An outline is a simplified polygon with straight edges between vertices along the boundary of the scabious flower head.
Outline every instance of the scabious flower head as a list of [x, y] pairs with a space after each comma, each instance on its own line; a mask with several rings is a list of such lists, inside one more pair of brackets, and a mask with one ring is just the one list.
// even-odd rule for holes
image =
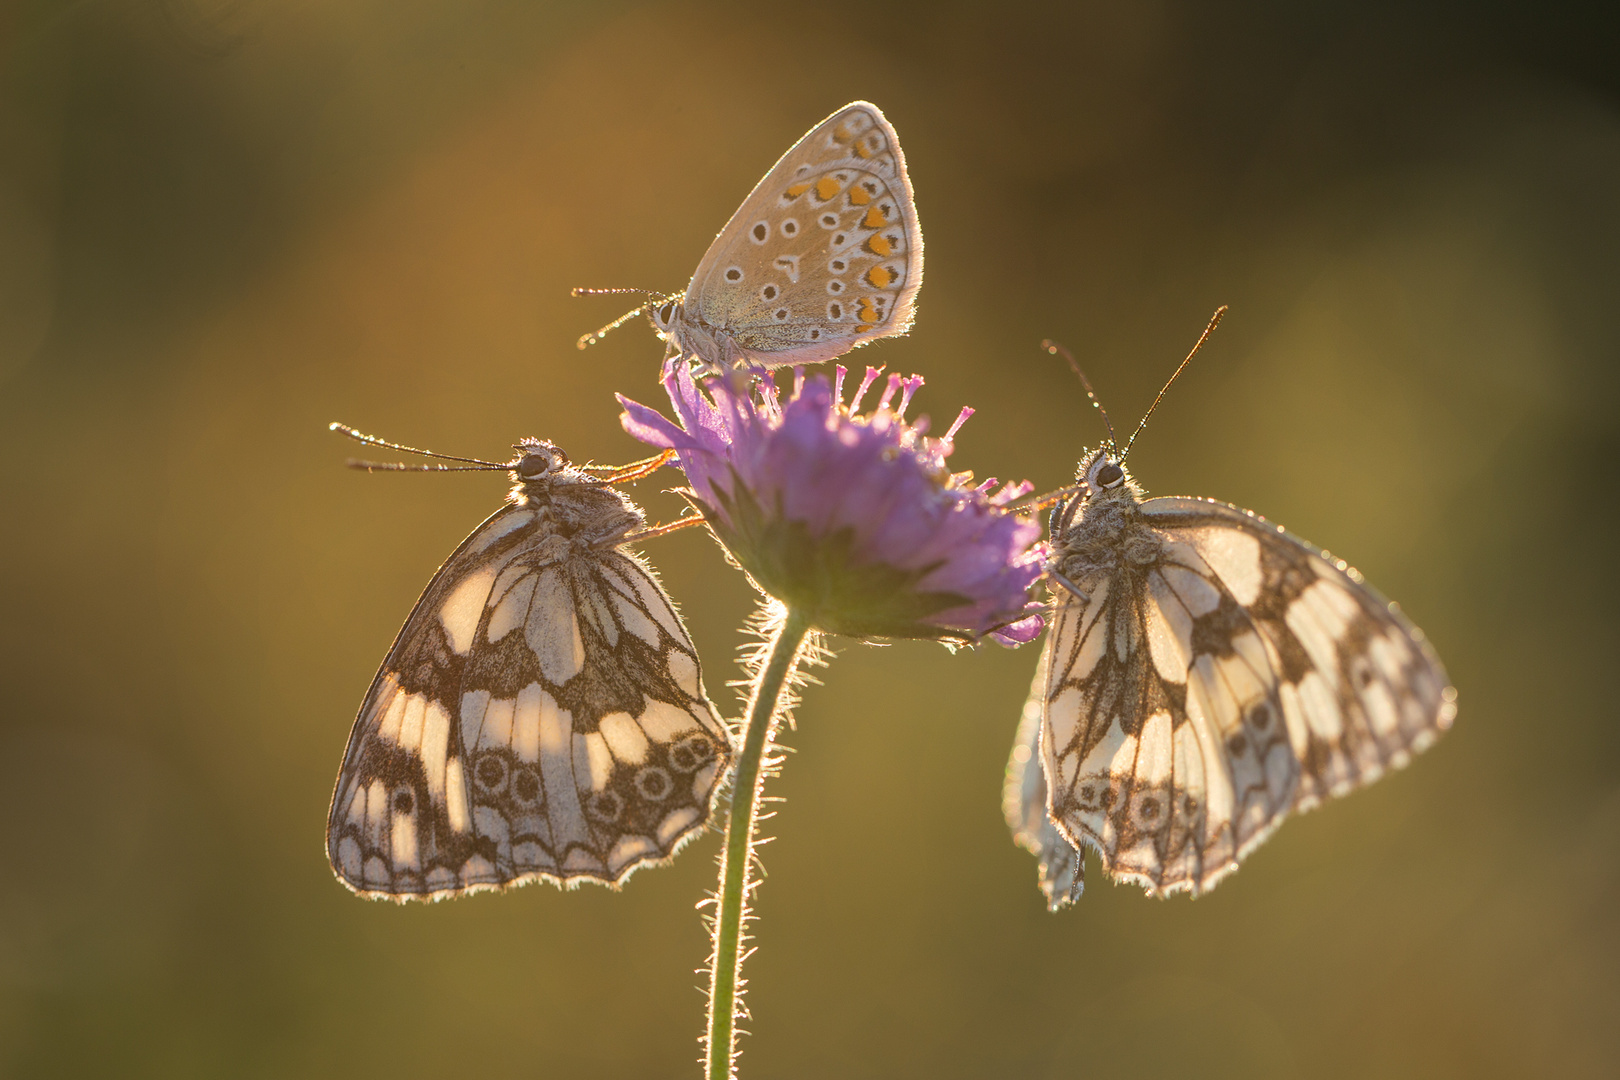
[[910, 424], [903, 417], [922, 379], [889, 375], [875, 409], [863, 414], [858, 406], [881, 372], [870, 369], [848, 406], [842, 402], [845, 368], [838, 367], [836, 382], [795, 372], [793, 392], [784, 399], [768, 375], [751, 390], [736, 372], [698, 381], [682, 363], [666, 365], [663, 382], [680, 424], [620, 395], [625, 430], [647, 444], [676, 450], [695, 502], [722, 543], [759, 586], [825, 631], [865, 638], [928, 638], [968, 642], [987, 635], [1007, 645], [1037, 637], [1042, 625], [1028, 601], [1027, 591], [1041, 575], [1045, 552], [1038, 525], [1005, 509], [1029, 484], [971, 483], [945, 466], [956, 431], [972, 410], [966, 408], [944, 437], [928, 437], [926, 418]]

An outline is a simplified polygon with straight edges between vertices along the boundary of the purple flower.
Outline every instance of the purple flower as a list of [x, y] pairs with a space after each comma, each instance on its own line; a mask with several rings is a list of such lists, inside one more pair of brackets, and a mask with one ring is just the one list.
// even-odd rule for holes
[[903, 417], [922, 379], [889, 375], [876, 409], [860, 415], [858, 405], [881, 373], [870, 368], [847, 408], [842, 401], [845, 368], [838, 367], [836, 384], [796, 371], [793, 392], [785, 401], [768, 375], [750, 393], [736, 373], [696, 381], [684, 364], [666, 365], [663, 381], [681, 425], [620, 395], [625, 430], [647, 444], [676, 450], [695, 502], [720, 540], [759, 586], [827, 631], [864, 638], [926, 638], [968, 642], [988, 635], [1005, 644], [1022, 644], [1040, 634], [1041, 622], [1026, 594], [1041, 575], [1044, 555], [1038, 524], [1008, 512], [1007, 505], [1030, 490], [1027, 482], [995, 489], [994, 479], [972, 487], [969, 476], [952, 474], [945, 464], [957, 430], [973, 411], [966, 408], [943, 438], [928, 437], [926, 417], [911, 425]]

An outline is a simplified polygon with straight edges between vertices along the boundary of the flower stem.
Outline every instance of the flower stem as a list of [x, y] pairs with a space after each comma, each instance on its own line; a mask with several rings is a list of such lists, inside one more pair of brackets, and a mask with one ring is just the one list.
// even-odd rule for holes
[[747, 712], [747, 724], [734, 778], [725, 841], [720, 866], [719, 908], [714, 923], [705, 1077], [709, 1080], [730, 1080], [734, 1075], [736, 1021], [739, 1011], [743, 930], [751, 887], [752, 855], [764, 764], [783, 698], [811, 625], [790, 609], [771, 642], [766, 660], [754, 682]]

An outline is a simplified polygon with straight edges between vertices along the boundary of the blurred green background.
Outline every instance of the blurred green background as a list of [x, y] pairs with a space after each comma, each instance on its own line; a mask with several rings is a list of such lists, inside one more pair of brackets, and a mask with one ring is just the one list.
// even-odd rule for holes
[[[1405, 772], [1291, 823], [1208, 898], [1157, 902], [1094, 877], [1079, 908], [1051, 917], [999, 817], [1000, 776], [1037, 651], [845, 644], [801, 709], [766, 862], [745, 1077], [1596, 1077], [1620, 1074], [1620, 807], [1615, 548], [1620, 318], [1620, 19], [1613, 5], [1231, 3], [822, 5], [193, 0], [36, 3], [0, 8], [0, 1035], [0, 1072], [21, 1076], [695, 1076], [705, 941], [694, 906], [713, 882], [714, 835], [619, 892], [536, 888], [425, 907], [363, 903], [337, 885], [323, 860], [323, 818], [351, 719], [377, 664], [432, 569], [503, 496], [504, 478], [354, 474], [328, 420], [455, 453], [499, 456], [520, 435], [550, 436], [580, 460], [639, 456], [616, 422], [615, 389], [656, 404], [659, 345], [640, 322], [582, 354], [573, 341], [630, 305], [568, 298], [571, 285], [682, 288], [711, 237], [766, 168], [814, 121], [857, 96], [879, 102], [903, 137], [928, 245], [916, 332], [852, 356], [928, 376], [919, 406], [941, 419], [972, 403], [956, 465], [1056, 487], [1101, 429], [1064, 366], [1036, 348], [1049, 335], [1075, 350], [1119, 423], [1134, 421], [1219, 303], [1232, 314], [1154, 418], [1131, 463], [1152, 492], [1217, 496], [1257, 510], [1354, 562], [1430, 633], [1462, 694], [1456, 730]], [[749, 594], [706, 537], [688, 531], [650, 549], [707, 660], [709, 688], [728, 707]], [[634, 491], [656, 517], [679, 513], [669, 474]]]

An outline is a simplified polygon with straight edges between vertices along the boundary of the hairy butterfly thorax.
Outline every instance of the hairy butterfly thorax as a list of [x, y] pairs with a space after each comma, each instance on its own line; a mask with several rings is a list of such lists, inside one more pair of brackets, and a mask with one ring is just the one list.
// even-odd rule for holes
[[1051, 540], [1053, 547], [1050, 565], [1070, 581], [1121, 568], [1125, 569], [1149, 566], [1160, 556], [1160, 540], [1141, 514], [1140, 500], [1143, 492], [1107, 449], [1090, 453], [1077, 473], [1077, 486], [1083, 490], [1074, 500], [1058, 505], [1051, 517]]
[[511, 473], [514, 483], [508, 499], [515, 505], [534, 509], [538, 520], [551, 524], [559, 537], [587, 545], [619, 540], [645, 525], [645, 515], [620, 490], [572, 466], [563, 452], [547, 441], [527, 439], [513, 447], [520, 454]]

